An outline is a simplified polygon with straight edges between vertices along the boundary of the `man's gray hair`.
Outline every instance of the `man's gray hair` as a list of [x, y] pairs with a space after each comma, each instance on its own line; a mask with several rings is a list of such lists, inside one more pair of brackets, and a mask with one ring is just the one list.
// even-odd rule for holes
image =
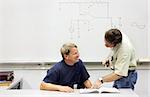
[[77, 45], [73, 43], [67, 43], [63, 44], [63, 45], [60, 50], [62, 56], [64, 59], [64, 54], [69, 55], [71, 48], [75, 48], [73, 47], [77, 48]]

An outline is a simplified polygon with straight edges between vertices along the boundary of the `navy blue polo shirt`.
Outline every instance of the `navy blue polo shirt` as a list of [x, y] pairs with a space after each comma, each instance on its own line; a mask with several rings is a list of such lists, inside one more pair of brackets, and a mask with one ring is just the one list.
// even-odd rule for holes
[[72, 66], [66, 64], [64, 60], [61, 61], [57, 63], [51, 68], [47, 71], [47, 75], [46, 76], [43, 80], [44, 82], [49, 83], [60, 85], [73, 87], [74, 84], [78, 84], [77, 85], [78, 90], [80, 88], [85, 88], [84, 84], [83, 84], [90, 76], [85, 67], [82, 61], [80, 60]]

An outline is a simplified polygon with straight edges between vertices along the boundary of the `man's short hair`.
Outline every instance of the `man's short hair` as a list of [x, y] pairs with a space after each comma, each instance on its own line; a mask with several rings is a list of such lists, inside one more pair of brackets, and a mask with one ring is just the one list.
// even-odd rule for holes
[[122, 42], [122, 34], [120, 30], [116, 29], [111, 29], [107, 31], [106, 30], [105, 36], [105, 40], [110, 43], [115, 45]]
[[60, 51], [63, 58], [64, 58], [64, 54], [69, 55], [69, 54], [71, 50], [71, 48], [75, 48], [73, 47], [78, 48], [76, 47], [78, 46], [73, 43], [66, 43], [61, 47]]

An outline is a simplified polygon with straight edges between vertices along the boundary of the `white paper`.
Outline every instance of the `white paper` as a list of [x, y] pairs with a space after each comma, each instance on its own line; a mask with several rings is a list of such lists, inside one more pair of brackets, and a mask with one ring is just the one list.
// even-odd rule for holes
[[115, 88], [102, 87], [98, 89], [80, 89], [80, 91], [78, 91], [82, 94], [91, 93], [120, 93], [120, 91], [119, 90]]

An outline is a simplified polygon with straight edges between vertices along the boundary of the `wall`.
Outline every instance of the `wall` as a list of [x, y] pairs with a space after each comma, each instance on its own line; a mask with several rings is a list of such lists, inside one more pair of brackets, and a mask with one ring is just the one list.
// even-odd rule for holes
[[[52, 66], [41, 66], [43, 67], [39, 66], [29, 65], [25, 65], [21, 67], [20, 66], [20, 65], [16, 66], [3, 66], [2, 68], [2, 65], [0, 70], [14, 70], [15, 74], [15, 76], [22, 77], [23, 79], [23, 89], [39, 89], [39, 86], [42, 80], [46, 74], [47, 69], [51, 67]], [[149, 93], [150, 91], [149, 86], [150, 88], [150, 82], [149, 84], [150, 78], [150, 63], [146, 64], [143, 64], [138, 66], [138, 71], [137, 69], [138, 75], [138, 79], [137, 83], [135, 87], [135, 91], [139, 96], [140, 97], [150, 97]], [[86, 69], [87, 68], [90, 75], [91, 75], [90, 79], [94, 82], [98, 79], [98, 77], [102, 76], [111, 72], [111, 71], [105, 68], [104, 69], [101, 65], [89, 64], [91, 65], [86, 65]], [[105, 83], [106, 86], [110, 86], [113, 84], [111, 83], [107, 83], [107, 84]]]
[[[150, 58], [150, 1], [148, 0], [148, 5], [147, 3], [148, 7], [148, 45], [149, 53], [148, 51], [149, 55]], [[148, 97], [150, 97], [150, 82], [149, 82], [148, 83]], [[148, 80], [148, 81], [150, 81], [150, 77], [149, 78], [148, 76]], [[150, 69], [148, 75], [150, 76], [150, 71]]]
[[[39, 86], [44, 76], [45, 76], [46, 70], [17, 70], [15, 71], [17, 75], [22, 76], [23, 76], [23, 88], [26, 89], [39, 89]], [[149, 82], [150, 80], [149, 75], [150, 77], [150, 70], [138, 70], [138, 80], [136, 85], [135, 92], [139, 95], [141, 96], [139, 97], [149, 97], [148, 94], [150, 92], [149, 88], [150, 86]], [[107, 73], [111, 71], [105, 70], [88, 70], [89, 74], [90, 72], [91, 78], [90, 78], [94, 83], [96, 79], [97, 81], [97, 78], [106, 74], [109, 74]], [[108, 83], [104, 85], [109, 86], [113, 84], [111, 83]]]
[[[148, 82], [148, 97], [150, 97], [150, 82]], [[150, 74], [150, 70], [149, 69], [148, 76], [148, 81], [150, 81], [150, 76], [149, 78]]]
[[149, 53], [148, 51], [150, 57], [150, 1], [148, 0], [148, 43]]

